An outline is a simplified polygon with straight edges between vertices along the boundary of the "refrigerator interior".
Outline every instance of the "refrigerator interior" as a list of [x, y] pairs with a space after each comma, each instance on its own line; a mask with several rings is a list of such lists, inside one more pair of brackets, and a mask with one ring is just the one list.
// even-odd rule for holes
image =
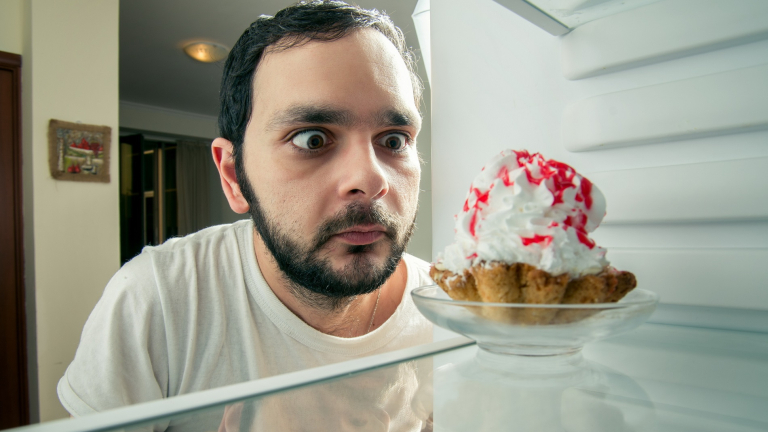
[[509, 0], [443, 0], [429, 5], [432, 106], [433, 259], [453, 238], [455, 214], [460, 210], [473, 177], [492, 156], [505, 148], [526, 149], [568, 163], [592, 180], [607, 197], [607, 216], [593, 236], [615, 267], [636, 273], [640, 287], [660, 293], [662, 305], [653, 319], [661, 322], [768, 331], [768, 178], [768, 2], [756, 0], [720, 1], [667, 0], [647, 2], [573, 26], [562, 36], [554, 36], [501, 4]]

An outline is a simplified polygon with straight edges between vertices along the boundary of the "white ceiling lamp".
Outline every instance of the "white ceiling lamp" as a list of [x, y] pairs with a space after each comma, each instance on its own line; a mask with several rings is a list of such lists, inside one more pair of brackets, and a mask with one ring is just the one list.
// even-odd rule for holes
[[209, 42], [195, 42], [184, 47], [185, 53], [194, 59], [201, 62], [208, 63], [213, 63], [225, 59], [228, 54], [229, 50], [228, 48], [222, 45]]

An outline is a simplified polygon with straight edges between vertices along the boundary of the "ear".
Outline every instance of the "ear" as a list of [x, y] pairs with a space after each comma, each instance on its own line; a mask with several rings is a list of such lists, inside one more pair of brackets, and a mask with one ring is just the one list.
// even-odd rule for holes
[[216, 138], [213, 142], [211, 146], [213, 160], [220, 175], [221, 183], [223, 191], [231, 208], [235, 213], [242, 214], [248, 212], [249, 206], [242, 194], [237, 180], [234, 159], [232, 156], [233, 150], [233, 144], [229, 141], [223, 138]]

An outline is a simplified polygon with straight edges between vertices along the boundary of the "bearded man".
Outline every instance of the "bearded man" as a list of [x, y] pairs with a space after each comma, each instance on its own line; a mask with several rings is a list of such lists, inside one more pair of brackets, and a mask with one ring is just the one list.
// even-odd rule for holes
[[[262, 16], [246, 30], [233, 48], [225, 64], [221, 89], [220, 134], [211, 147], [226, 198], [234, 212], [249, 213], [252, 219], [211, 228], [146, 249], [114, 275], [85, 326], [76, 356], [58, 385], [59, 399], [73, 416], [261, 378], [431, 342], [431, 326], [416, 310], [408, 293], [413, 288], [430, 283], [427, 263], [404, 253], [415, 224], [420, 176], [420, 159], [415, 145], [421, 122], [418, 109], [421, 87], [402, 34], [385, 15], [337, 2], [317, 1], [285, 8], [273, 17]], [[402, 384], [403, 375], [392, 378]]]

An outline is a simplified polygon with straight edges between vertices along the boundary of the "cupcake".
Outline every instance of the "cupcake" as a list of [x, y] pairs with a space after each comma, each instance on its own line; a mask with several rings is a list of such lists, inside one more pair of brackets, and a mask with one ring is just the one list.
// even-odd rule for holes
[[[456, 217], [455, 240], [439, 255], [430, 272], [431, 277], [452, 299], [459, 300], [497, 303], [544, 304], [581, 304], [617, 302], [637, 285], [633, 273], [612, 268], [606, 258], [606, 250], [596, 244], [589, 236], [599, 225], [605, 215], [606, 205], [605, 198], [598, 188], [568, 165], [527, 151], [505, 150], [491, 160], [476, 177], [472, 183], [461, 212]], [[583, 309], [538, 308], [483, 308], [482, 313], [492, 319], [525, 324], [543, 324], [566, 323], [586, 317], [590, 311]]]

